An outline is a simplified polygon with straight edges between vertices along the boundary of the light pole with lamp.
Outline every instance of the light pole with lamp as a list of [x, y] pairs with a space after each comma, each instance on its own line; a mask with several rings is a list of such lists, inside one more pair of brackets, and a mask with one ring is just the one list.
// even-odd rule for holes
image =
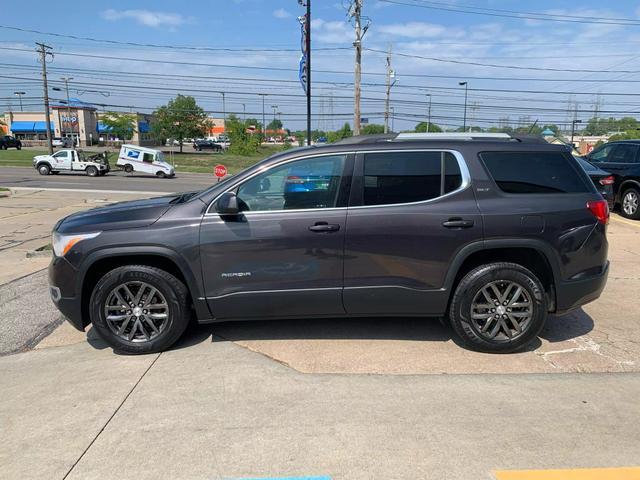
[[459, 86], [464, 86], [465, 88], [465, 93], [464, 110], [463, 131], [464, 132], [466, 132], [466, 124], [467, 110], [467, 106], [468, 82], [464, 81], [465, 82], [459, 82]]
[[572, 148], [575, 148], [574, 142], [575, 126], [578, 123], [582, 123], [582, 120], [574, 119], [576, 120], [572, 120], [571, 125], [572, 125], [571, 134], [571, 142]]
[[17, 91], [13, 94], [19, 97], [20, 110], [21, 112], [23, 111], [22, 96], [26, 94], [26, 92], [22, 91]]

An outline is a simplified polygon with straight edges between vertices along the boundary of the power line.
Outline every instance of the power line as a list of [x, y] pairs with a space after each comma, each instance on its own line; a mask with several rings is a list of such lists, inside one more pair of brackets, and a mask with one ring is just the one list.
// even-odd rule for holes
[[413, 3], [408, 3], [412, 0], [401, 1], [395, 0], [378, 0], [381, 2], [391, 4], [423, 8], [469, 14], [481, 15], [495, 17], [514, 18], [518, 19], [561, 22], [571, 23], [590, 24], [618, 25], [629, 26], [640, 26], [640, 21], [628, 18], [615, 18], [595, 19], [591, 17], [564, 15], [558, 15], [530, 12], [522, 12], [510, 10], [494, 9], [477, 7], [469, 5], [454, 5], [447, 3], [421, 0], [423, 1], [413, 0]]
[[[180, 50], [209, 51], [244, 52], [296, 52], [296, 49], [280, 48], [241, 48], [219, 47], [197, 46], [173, 45], [162, 44], [144, 43], [103, 39], [66, 34], [56, 33], [5, 25], [0, 25], [0, 28], [10, 30], [64, 38], [101, 43], [134, 46]], [[315, 48], [315, 50], [349, 50], [349, 47], [324, 47], [322, 48]]]

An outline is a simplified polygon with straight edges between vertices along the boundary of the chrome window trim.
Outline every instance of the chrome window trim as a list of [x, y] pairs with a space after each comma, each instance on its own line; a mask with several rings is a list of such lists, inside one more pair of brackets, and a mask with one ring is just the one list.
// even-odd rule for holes
[[434, 198], [415, 202], [373, 205], [367, 205], [347, 207], [340, 207], [305, 209], [250, 211], [241, 213], [246, 216], [251, 216], [257, 214], [274, 214], [319, 211], [353, 210], [358, 209], [384, 208], [400, 206], [417, 205], [431, 203], [461, 192], [470, 187], [471, 183], [471, 178], [469, 170], [463, 155], [458, 150], [438, 148], [417, 148], [415, 149], [382, 149], [364, 150], [305, 155], [274, 164], [260, 169], [252, 175], [239, 181], [214, 198], [207, 208], [205, 216], [220, 216], [216, 211], [211, 211], [219, 197], [226, 193], [235, 189], [240, 184], [272, 168], [280, 166], [290, 162], [309, 158], [325, 156], [352, 155], [379, 153], [428, 152], [440, 152], [451, 153], [456, 159], [461, 173], [462, 181], [460, 186], [456, 189], [441, 196]]

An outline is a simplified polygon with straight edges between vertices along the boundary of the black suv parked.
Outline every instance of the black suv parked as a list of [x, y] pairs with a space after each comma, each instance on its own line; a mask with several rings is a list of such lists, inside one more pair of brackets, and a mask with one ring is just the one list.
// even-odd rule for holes
[[198, 151], [206, 150], [204, 149], [209, 149], [220, 153], [223, 149], [222, 145], [216, 142], [209, 140], [195, 140], [192, 147]]
[[0, 149], [5, 150], [9, 148], [15, 148], [19, 150], [23, 147], [22, 146], [21, 141], [12, 136], [6, 135], [4, 136], [0, 136]]
[[608, 205], [565, 147], [499, 135], [467, 134], [402, 134], [355, 138], [327, 146], [304, 148], [280, 153], [204, 191], [117, 204], [71, 215], [57, 223], [53, 233], [54, 258], [49, 269], [52, 300], [79, 330], [91, 323], [104, 340], [117, 350], [134, 353], [154, 352], [168, 348], [181, 336], [193, 312], [201, 323], [243, 319], [380, 316], [446, 317], [464, 345], [484, 351], [507, 352], [523, 347], [538, 335], [549, 313], [564, 313], [599, 297], [608, 276], [606, 227], [609, 216]]
[[640, 219], [640, 140], [610, 142], [602, 145], [587, 155], [587, 160], [597, 166], [613, 174], [614, 178], [614, 186], [615, 204], [620, 206], [620, 213], [625, 217], [633, 219]]

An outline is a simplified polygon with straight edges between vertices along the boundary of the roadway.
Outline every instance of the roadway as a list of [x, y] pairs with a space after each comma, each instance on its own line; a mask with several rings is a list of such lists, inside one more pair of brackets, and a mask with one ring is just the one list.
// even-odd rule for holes
[[15, 187], [43, 189], [51, 189], [134, 192], [141, 193], [145, 192], [154, 193], [168, 193], [201, 190], [210, 186], [218, 180], [211, 174], [183, 173], [177, 173], [175, 178], [168, 179], [161, 179], [154, 176], [135, 174], [129, 174], [119, 171], [111, 172], [103, 177], [89, 177], [83, 174], [68, 172], [62, 172], [57, 175], [41, 176], [35, 169], [26, 167], [0, 167], [0, 187]]

